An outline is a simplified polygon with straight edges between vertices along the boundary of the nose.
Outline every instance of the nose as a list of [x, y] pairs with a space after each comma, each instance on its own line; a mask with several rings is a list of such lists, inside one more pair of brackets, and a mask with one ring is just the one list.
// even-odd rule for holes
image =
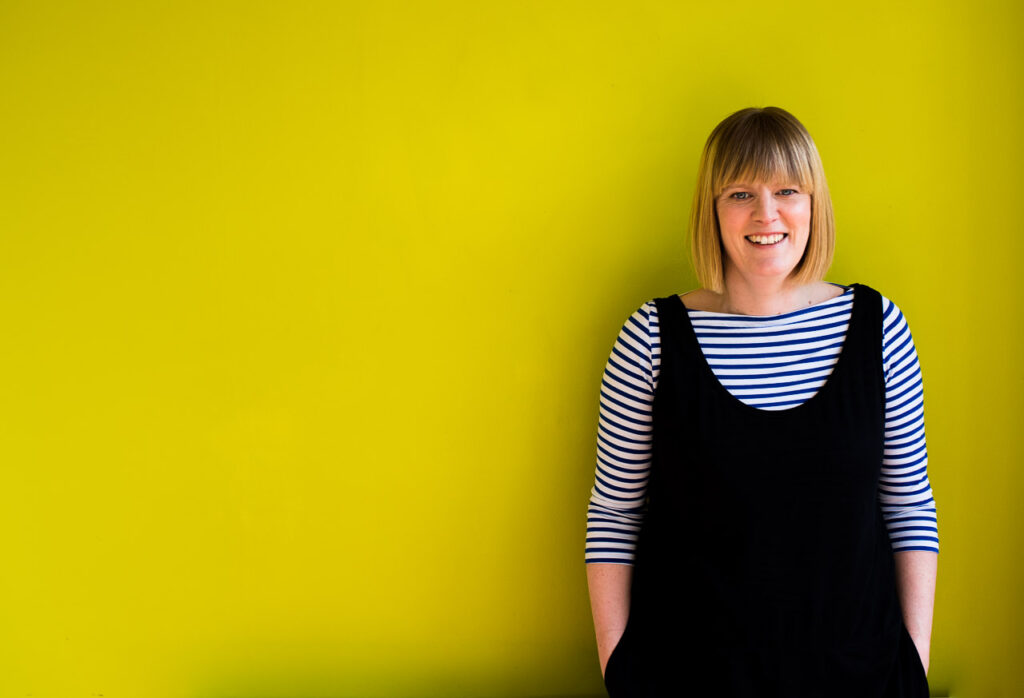
[[755, 219], [758, 223], [771, 223], [778, 219], [778, 213], [777, 204], [774, 196], [770, 194], [760, 196], [754, 213]]

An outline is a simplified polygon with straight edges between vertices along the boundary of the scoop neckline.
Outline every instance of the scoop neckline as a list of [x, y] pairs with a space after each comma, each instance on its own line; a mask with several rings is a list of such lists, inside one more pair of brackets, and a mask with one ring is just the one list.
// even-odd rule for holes
[[[859, 313], [857, 312], [859, 300], [863, 294], [854, 293], [849, 325], [841, 346], [839, 355], [832, 371], [824, 383], [812, 397], [797, 405], [779, 410], [757, 408], [744, 402], [730, 392], [714, 373], [700, 345], [685, 305], [679, 293], [673, 296], [678, 304], [682, 308], [689, 339], [700, 358], [701, 372], [736, 410], [762, 416], [767, 419], [785, 419], [787, 415], [798, 414], [809, 409], [830, 390], [840, 372], [845, 371], [847, 353], [851, 335], [860, 329]], [[849, 286], [838, 298], [846, 293], [855, 291], [860, 285], [855, 283]], [[782, 317], [780, 316], [752, 316], [736, 315], [732, 317]], [[807, 308], [811, 308], [822, 305], [820, 303]], [[835, 298], [823, 302], [829, 302]]]
[[814, 304], [783, 313], [771, 315], [751, 315], [739, 313], [724, 313], [715, 311], [694, 309], [688, 307], [682, 300], [681, 294], [674, 294], [687, 313], [702, 313], [709, 316], [715, 316], [732, 319], [773, 320], [783, 319], [788, 317], [815, 309], [842, 298], [853, 291], [856, 284], [848, 286], [831, 282], [825, 282], [844, 290], [838, 295]]

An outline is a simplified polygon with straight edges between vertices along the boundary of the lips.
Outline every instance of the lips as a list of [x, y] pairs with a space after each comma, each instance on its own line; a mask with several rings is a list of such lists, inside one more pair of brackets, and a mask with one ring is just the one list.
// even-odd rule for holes
[[787, 233], [777, 232], [779, 233], [761, 233], [745, 236], [745, 239], [752, 244], [765, 247], [772, 246], [781, 242], [788, 237]]

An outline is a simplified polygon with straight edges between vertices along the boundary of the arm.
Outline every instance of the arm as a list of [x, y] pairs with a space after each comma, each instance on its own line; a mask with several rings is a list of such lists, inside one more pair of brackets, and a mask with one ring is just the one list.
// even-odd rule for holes
[[629, 613], [629, 593], [633, 569], [631, 565], [600, 563], [587, 564], [588, 584], [601, 670], [603, 677], [611, 653], [620, 640], [625, 628]]
[[928, 460], [925, 436], [922, 380], [917, 354], [909, 328], [899, 308], [883, 296], [883, 361], [886, 373], [886, 439], [879, 495], [894, 551], [897, 589], [905, 624], [921, 658], [926, 674], [929, 668], [930, 645], [937, 566], [938, 538], [935, 505], [927, 473]]
[[647, 302], [624, 323], [606, 366], [601, 387], [595, 478], [588, 507], [588, 523], [585, 559], [601, 671], [603, 676], [610, 655], [622, 636], [628, 618], [635, 543], [645, 514], [646, 488], [650, 464], [652, 406], [657, 374], [655, 359], [660, 357], [657, 351], [657, 312], [654, 302]]
[[921, 658], [926, 674], [929, 668], [930, 646], [937, 567], [937, 554], [929, 551], [905, 551], [895, 553], [897, 587], [905, 624]]
[[883, 296], [883, 358], [886, 398], [884, 454], [879, 485], [879, 499], [894, 552], [927, 550], [937, 554], [939, 546], [935, 503], [927, 472], [928, 458], [926, 441], [922, 375], [913, 339], [903, 314], [895, 304]]

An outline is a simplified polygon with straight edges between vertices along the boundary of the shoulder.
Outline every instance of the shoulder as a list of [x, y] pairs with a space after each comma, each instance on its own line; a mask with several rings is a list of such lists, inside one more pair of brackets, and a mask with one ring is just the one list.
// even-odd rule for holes
[[815, 305], [823, 303], [848, 293], [851, 289], [851, 285], [844, 285], [831, 282], [821, 281], [810, 285], [810, 305]]
[[609, 369], [621, 379], [629, 382], [635, 389], [644, 390], [655, 388], [657, 378], [657, 369], [660, 358], [660, 344], [656, 298], [645, 302], [627, 317], [619, 333], [608, 362]]
[[625, 319], [619, 335], [619, 341], [626, 340], [638, 343], [649, 344], [650, 337], [657, 335], [658, 321], [658, 314], [656, 299], [650, 299], [642, 304]]
[[906, 318], [900, 306], [889, 297], [876, 289], [861, 285], [864, 288], [869, 289], [879, 297], [881, 306], [883, 327], [887, 335], [908, 330]]
[[845, 288], [857, 287], [873, 294], [877, 294], [880, 299], [881, 305], [884, 313], [900, 312], [899, 307], [886, 295], [874, 287], [863, 284], [850, 284]]
[[913, 340], [908, 321], [901, 307], [885, 295], [881, 294], [883, 339], [886, 350], [895, 350], [899, 348], [913, 348]]
[[858, 289], [877, 297], [880, 305], [883, 335], [883, 340], [886, 346], [890, 346], [894, 339], [898, 337], [909, 337], [909, 329], [906, 318], [899, 305], [883, 293], [873, 287], [862, 284], [857, 284]]
[[718, 312], [722, 305], [721, 295], [703, 288], [699, 288], [678, 295], [683, 304], [688, 310], [692, 310]]
[[882, 347], [883, 361], [886, 367], [886, 378], [891, 378], [890, 374], [894, 368], [905, 364], [910, 365], [917, 365], [917, 352], [913, 336], [905, 314], [899, 305], [886, 295], [876, 290], [880, 298], [881, 305], [882, 331]]

